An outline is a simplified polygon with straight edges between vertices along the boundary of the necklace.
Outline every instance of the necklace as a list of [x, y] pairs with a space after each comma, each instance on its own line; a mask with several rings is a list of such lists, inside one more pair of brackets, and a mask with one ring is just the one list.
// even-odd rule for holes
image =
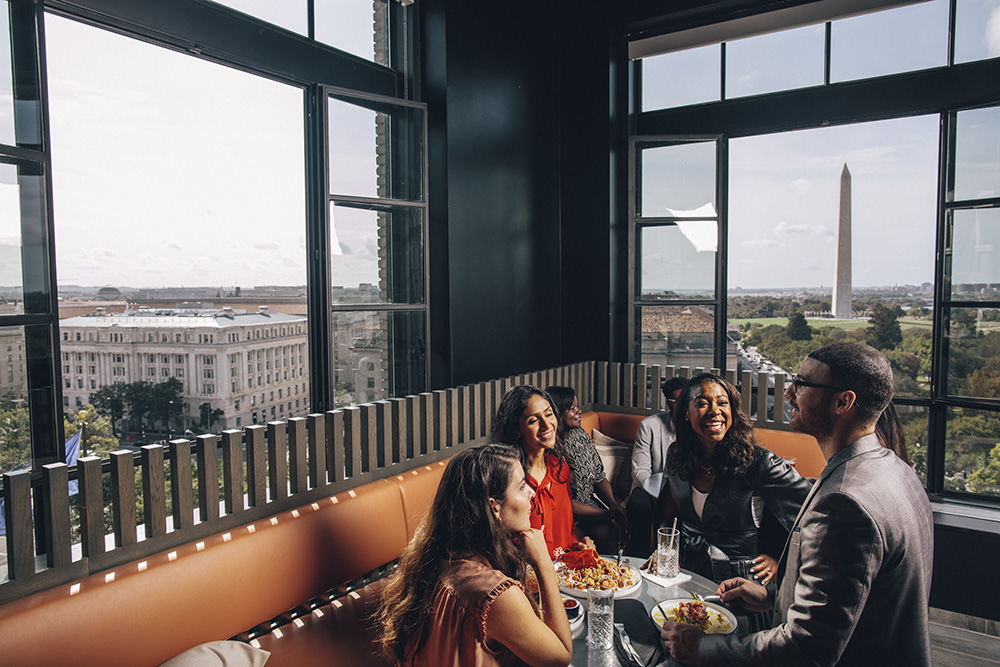
[[700, 460], [696, 459], [697, 464], [702, 470], [706, 476], [710, 476], [713, 474], [714, 466], [710, 465], [711, 466], [706, 466], [702, 464]]

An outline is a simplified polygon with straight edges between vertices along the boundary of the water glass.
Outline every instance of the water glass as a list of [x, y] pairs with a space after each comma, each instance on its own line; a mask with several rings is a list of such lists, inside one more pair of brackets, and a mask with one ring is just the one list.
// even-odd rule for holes
[[608, 590], [590, 589], [588, 593], [588, 647], [596, 649], [613, 649], [614, 599], [614, 590]]
[[677, 529], [663, 527], [658, 529], [658, 540], [656, 566], [656, 574], [661, 577], [668, 578], [678, 577], [679, 571], [679, 558], [680, 536]]

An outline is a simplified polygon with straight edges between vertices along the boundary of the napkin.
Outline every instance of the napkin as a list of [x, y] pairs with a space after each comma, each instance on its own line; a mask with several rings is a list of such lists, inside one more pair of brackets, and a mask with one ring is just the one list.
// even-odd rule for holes
[[675, 577], [661, 577], [646, 570], [641, 571], [643, 577], [652, 583], [667, 588], [689, 581], [692, 577], [688, 574], [681, 572]]
[[[636, 652], [643, 658], [644, 664], [655, 664], [666, 657], [658, 629], [653, 622], [643, 602], [633, 599], [615, 599], [614, 619], [616, 623], [624, 623], [626, 631]], [[625, 659], [624, 654], [618, 646], [616, 638], [616, 649], [623, 664], [634, 665], [634, 661]], [[657, 661], [653, 661], [654, 654], [658, 654]]]

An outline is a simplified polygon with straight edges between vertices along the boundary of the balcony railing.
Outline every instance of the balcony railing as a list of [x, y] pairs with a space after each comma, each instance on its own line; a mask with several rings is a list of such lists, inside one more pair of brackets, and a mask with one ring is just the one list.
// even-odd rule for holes
[[[318, 500], [374, 480], [390, 477], [447, 457], [464, 448], [487, 441], [492, 417], [504, 393], [519, 384], [572, 386], [583, 406], [650, 414], [661, 409], [660, 381], [677, 374], [687, 377], [704, 370], [602, 362], [584, 362], [470, 385], [381, 401], [209, 435], [143, 446], [138, 454], [125, 450], [113, 452], [108, 460], [83, 456], [74, 467], [59, 463], [44, 466], [40, 474], [23, 471], [3, 474], [6, 522], [7, 580], [0, 583], [0, 603], [65, 583]], [[756, 401], [754, 413], [766, 415], [771, 397], [783, 393], [784, 375], [762, 381], [770, 390], [756, 393], [753, 374], [746, 370], [739, 379], [745, 407]], [[782, 409], [779, 421], [765, 420], [767, 428], [785, 428]], [[70, 497], [69, 481], [76, 480], [79, 492]], [[735, 382], [735, 370], [726, 375]]]

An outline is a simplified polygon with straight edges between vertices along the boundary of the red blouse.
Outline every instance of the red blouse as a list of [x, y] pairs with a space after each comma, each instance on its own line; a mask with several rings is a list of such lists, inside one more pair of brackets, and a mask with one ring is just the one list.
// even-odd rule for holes
[[543, 533], [550, 555], [555, 548], [560, 547], [567, 549], [577, 541], [574, 531], [573, 513], [570, 489], [570, 467], [565, 461], [560, 462], [554, 455], [546, 455], [546, 476], [538, 483], [529, 474], [527, 481], [535, 491], [530, 518], [531, 526], [536, 529], [544, 527]]

